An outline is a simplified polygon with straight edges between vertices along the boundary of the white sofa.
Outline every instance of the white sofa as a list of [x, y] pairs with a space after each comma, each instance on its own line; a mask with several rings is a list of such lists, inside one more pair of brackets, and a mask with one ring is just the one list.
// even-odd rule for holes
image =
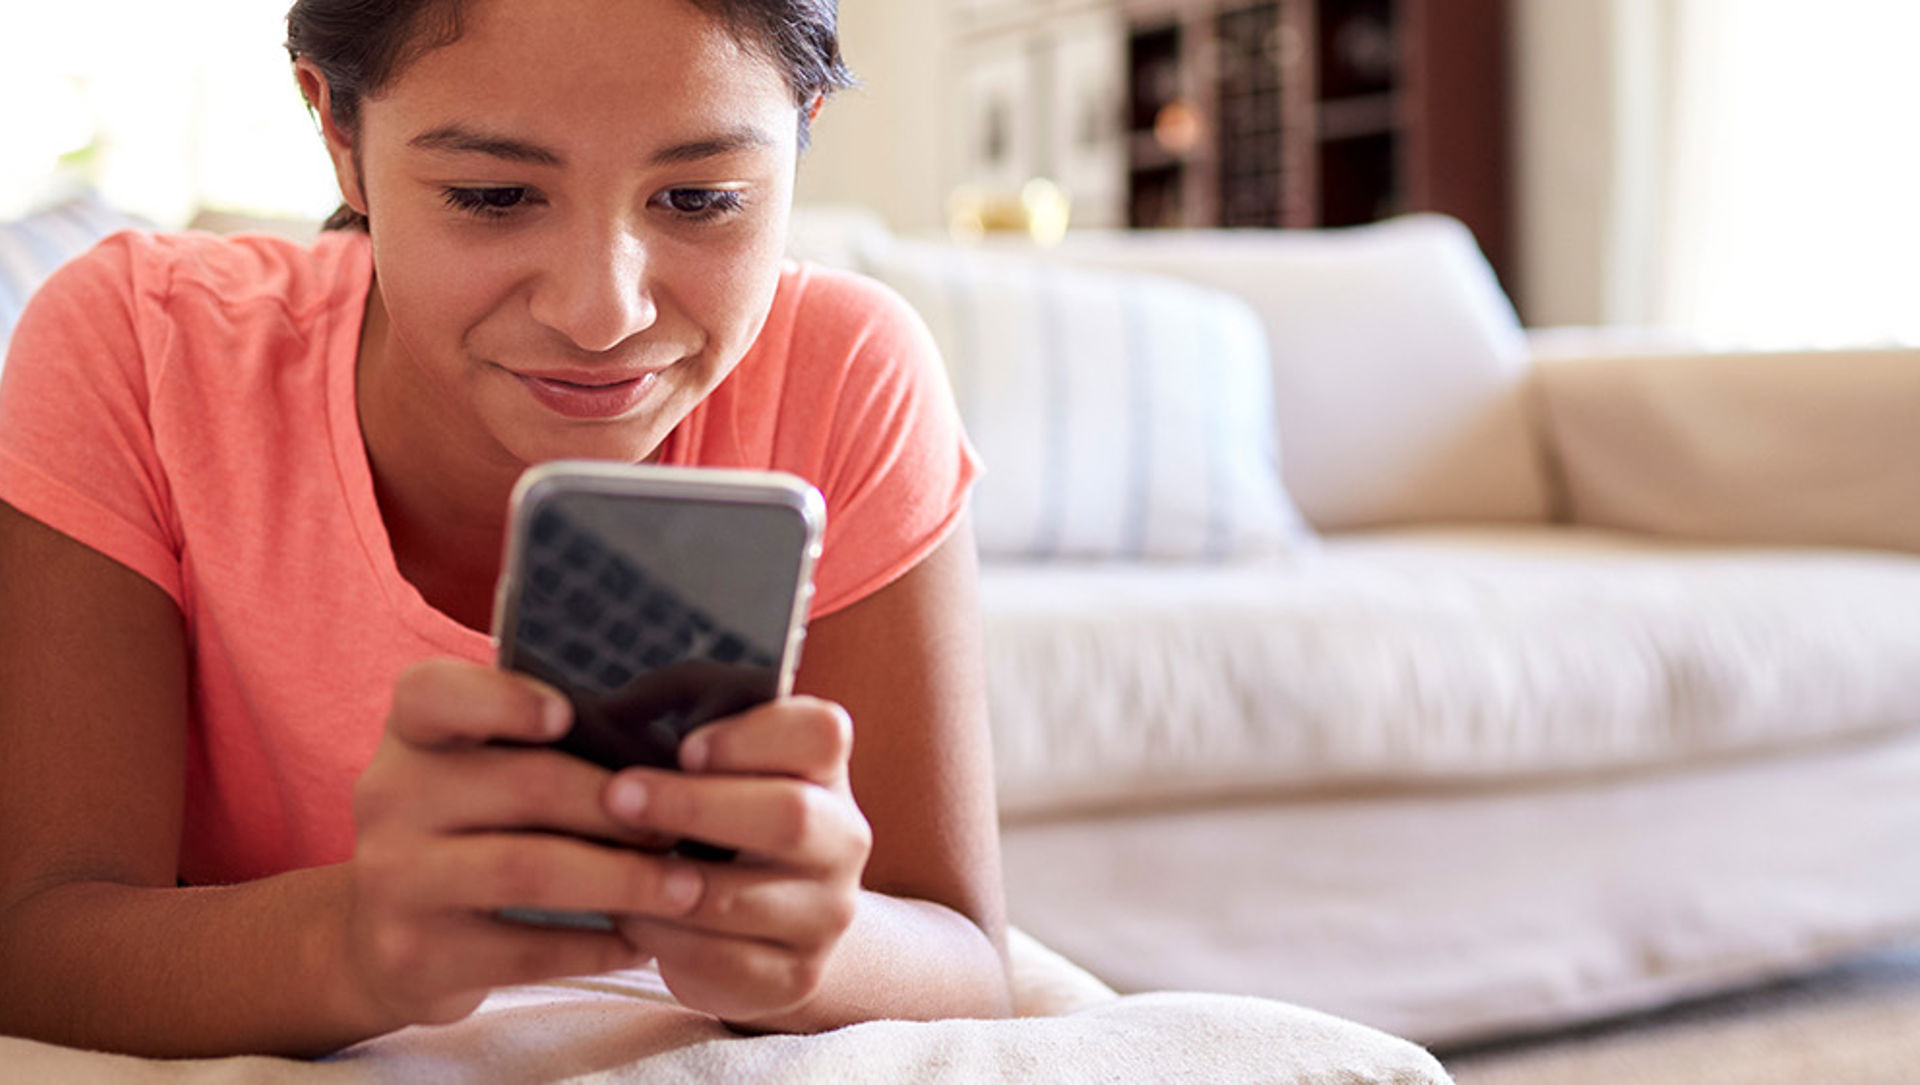
[[[1426, 216], [1333, 233], [1087, 234], [1044, 251], [1002, 241], [971, 249], [891, 237], [870, 223], [822, 215], [795, 229], [801, 252], [879, 275], [922, 311], [955, 368], [956, 393], [989, 468], [976, 503], [985, 554], [983, 594], [1009, 898], [1013, 921], [1122, 990], [1200, 989], [1265, 995], [1311, 1005], [1429, 1044], [1457, 1044], [1585, 1020], [1789, 972], [1920, 934], [1920, 481], [1920, 351], [1710, 355], [1604, 336], [1524, 333], [1468, 234], [1453, 221]], [[1118, 394], [1150, 333], [1095, 350], [1084, 345], [1128, 319], [1164, 278], [1227, 292], [1251, 308], [1267, 338], [1280, 510], [1238, 558], [1161, 556], [1117, 528], [1104, 550], [1092, 522], [1194, 515], [1174, 499], [1085, 496], [1130, 471], [1123, 448], [1154, 403]], [[1151, 364], [1202, 385], [1240, 380], [1217, 356], [1233, 349], [1195, 335], [1186, 355], [1160, 338]], [[1168, 418], [1154, 434], [1159, 448], [1261, 429]], [[1035, 491], [1073, 505], [1035, 546]]]

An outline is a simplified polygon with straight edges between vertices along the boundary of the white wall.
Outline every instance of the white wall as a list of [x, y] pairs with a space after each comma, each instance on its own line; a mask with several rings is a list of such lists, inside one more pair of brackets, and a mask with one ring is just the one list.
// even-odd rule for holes
[[1658, 163], [1651, 158], [1663, 144], [1666, 19], [1666, 0], [1512, 0], [1516, 226], [1526, 319], [1533, 325], [1641, 322], [1651, 317], [1648, 274], [1659, 235]]
[[812, 148], [801, 167], [796, 198], [804, 202], [855, 203], [878, 211], [896, 231], [934, 230], [944, 223], [948, 176], [955, 151], [952, 144], [953, 108], [945, 93], [953, 43], [945, 0], [840, 0], [840, 25], [843, 53], [863, 85], [832, 100], [814, 128]]

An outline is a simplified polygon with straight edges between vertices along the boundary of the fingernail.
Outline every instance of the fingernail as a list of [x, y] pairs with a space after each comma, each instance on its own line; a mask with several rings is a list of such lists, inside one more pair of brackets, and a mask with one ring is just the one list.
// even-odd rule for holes
[[615, 781], [609, 800], [613, 811], [619, 817], [629, 820], [637, 820], [645, 806], [647, 796], [645, 785], [638, 780], [630, 778], [622, 778]]
[[706, 766], [709, 754], [709, 742], [705, 732], [696, 732], [681, 742], [679, 758], [683, 770], [695, 772], [703, 770]]
[[677, 910], [684, 910], [691, 907], [701, 891], [701, 877], [697, 872], [686, 866], [674, 866], [665, 876], [662, 888], [663, 898], [668, 905]]
[[571, 706], [565, 698], [557, 695], [545, 695], [542, 710], [541, 727], [544, 734], [551, 738], [558, 738], [568, 730], [571, 720]]

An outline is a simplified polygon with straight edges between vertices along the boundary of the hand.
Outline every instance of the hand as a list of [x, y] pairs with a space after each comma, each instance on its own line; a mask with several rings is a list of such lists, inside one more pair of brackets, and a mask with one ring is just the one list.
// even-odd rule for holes
[[620, 917], [620, 929], [633, 944], [657, 958], [663, 978], [680, 1002], [745, 1027], [800, 1006], [818, 990], [835, 947], [855, 919], [861, 896], [861, 878], [871, 847], [871, 832], [852, 795], [847, 774], [853, 726], [837, 704], [794, 696], [712, 723], [689, 736], [680, 749], [682, 772], [635, 768], [616, 774], [607, 792], [609, 813], [633, 830], [661, 833], [734, 849], [738, 858], [726, 863], [690, 863], [701, 875], [697, 904], [675, 918], [657, 911]]
[[360, 996], [393, 1025], [452, 1021], [473, 1011], [492, 987], [561, 976], [591, 974], [643, 964], [647, 957], [619, 934], [534, 927], [498, 918], [498, 910], [511, 907], [679, 916], [693, 903], [702, 882], [686, 861], [641, 850], [652, 838], [607, 813], [608, 771], [570, 755], [523, 744], [548, 742], [563, 733], [569, 721], [567, 701], [555, 691], [527, 678], [468, 663], [437, 661], [412, 667], [398, 679], [384, 739], [354, 792], [356, 834], [345, 942], [349, 968]]

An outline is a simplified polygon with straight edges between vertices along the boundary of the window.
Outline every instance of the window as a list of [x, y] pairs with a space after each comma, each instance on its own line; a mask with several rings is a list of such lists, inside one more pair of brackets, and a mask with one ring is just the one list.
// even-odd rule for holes
[[0, 98], [10, 113], [7, 139], [0, 142], [0, 218], [18, 214], [74, 185], [92, 185], [116, 206], [141, 213], [165, 225], [181, 225], [201, 206], [262, 214], [317, 217], [331, 210], [338, 198], [323, 146], [299, 98], [283, 47], [286, 0], [63, 0], [12, 6], [0, 44]]
[[1673, 103], [1655, 284], [1655, 317], [1723, 345], [1761, 347], [1920, 344], [1920, 63], [1920, 4], [1894, 0], [1672, 0]]

